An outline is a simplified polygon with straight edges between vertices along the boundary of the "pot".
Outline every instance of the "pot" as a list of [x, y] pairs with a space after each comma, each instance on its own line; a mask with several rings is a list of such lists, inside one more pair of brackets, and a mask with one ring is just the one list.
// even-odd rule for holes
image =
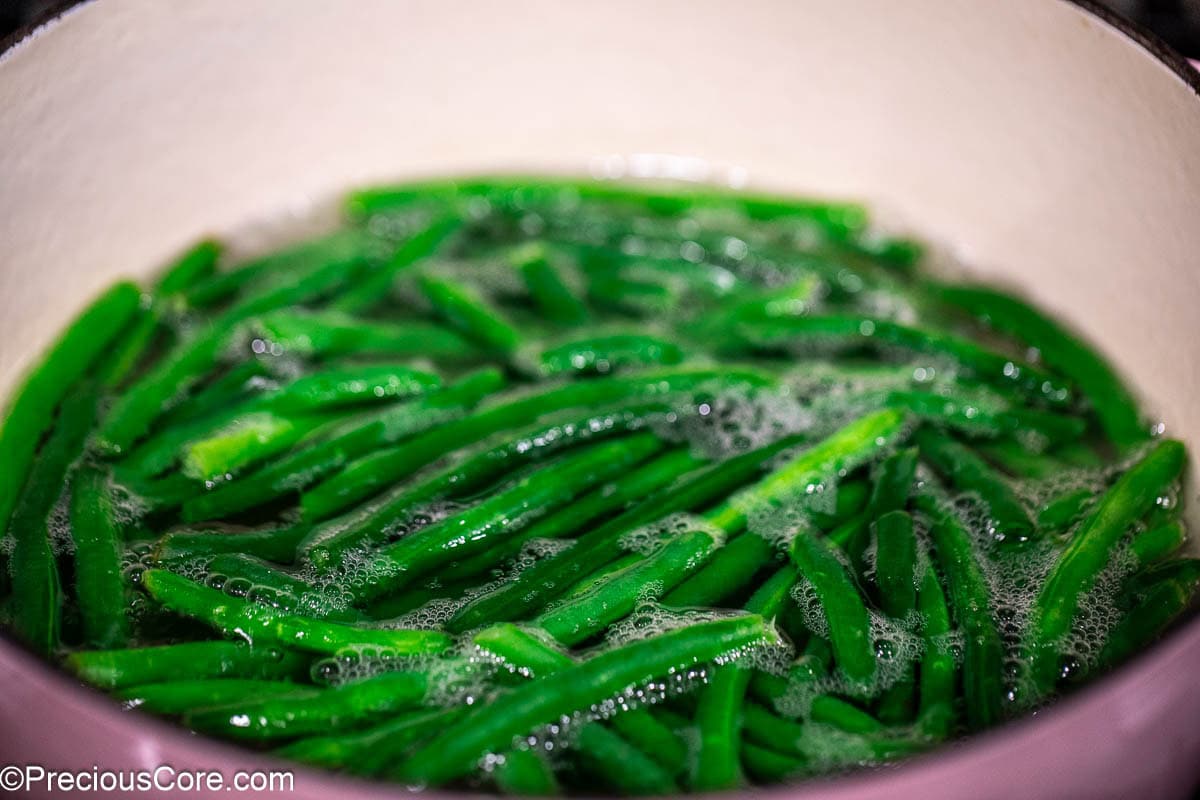
[[[1091, 5], [1054, 0], [937, 0], [816, 2], [620, 0], [588, 5], [541, 0], [478, 4], [451, 0], [364, 0], [351, 4], [272, 0], [241, 4], [98, 0], [69, 10], [0, 55], [0, 243], [0, 394], [6, 394], [57, 331], [98, 291], [119, 276], [143, 276], [198, 236], [241, 229], [246, 221], [302, 212], [352, 185], [466, 171], [596, 172], [613, 177], [675, 177], [864, 199], [896, 225], [953, 247], [980, 277], [1015, 286], [1074, 325], [1109, 355], [1172, 434], [1200, 453], [1200, 374], [1191, 358], [1200, 335], [1200, 80], [1161, 45]], [[1126, 666], [1036, 715], [897, 766], [754, 794], [784, 798], [1182, 797], [1200, 776], [1200, 623], [1194, 619]], [[292, 768], [135, 715], [3, 642], [0, 646], [0, 763], [63, 770], [171, 767], [221, 771]], [[290, 798], [395, 796], [403, 790], [296, 769]], [[1186, 492], [1197, 510], [1194, 478]], [[31, 794], [51, 795], [44, 781]]]

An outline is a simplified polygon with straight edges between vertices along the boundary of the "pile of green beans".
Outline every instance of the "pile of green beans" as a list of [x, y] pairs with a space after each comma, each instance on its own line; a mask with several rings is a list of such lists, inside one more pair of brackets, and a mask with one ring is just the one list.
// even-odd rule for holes
[[0, 615], [17, 640], [138, 712], [167, 716], [197, 732], [315, 766], [420, 787], [454, 787], [523, 795], [680, 793], [770, 784], [899, 759], [1030, 712], [1157, 639], [1194, 601], [1200, 562], [1186, 556], [1179, 483], [1187, 459], [1182, 443], [1158, 436], [1112, 368], [1069, 329], [1019, 298], [979, 285], [933, 281], [921, 273], [922, 247], [875, 231], [860, 205], [700, 189], [545, 178], [480, 178], [377, 188], [349, 195], [341, 228], [248, 260], [230, 259], [222, 242], [203, 240], [148, 284], [118, 283], [77, 318], [13, 394], [0, 428]]

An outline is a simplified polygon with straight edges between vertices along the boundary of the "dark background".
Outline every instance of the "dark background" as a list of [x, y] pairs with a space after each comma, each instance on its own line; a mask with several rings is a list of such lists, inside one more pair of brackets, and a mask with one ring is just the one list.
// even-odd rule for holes
[[[1193, 58], [1200, 58], [1200, 0], [1103, 0], [1105, 5], [1150, 29], [1184, 55]], [[50, 10], [65, 5], [62, 0], [0, 0], [0, 39], [22, 26], [42, 18]]]

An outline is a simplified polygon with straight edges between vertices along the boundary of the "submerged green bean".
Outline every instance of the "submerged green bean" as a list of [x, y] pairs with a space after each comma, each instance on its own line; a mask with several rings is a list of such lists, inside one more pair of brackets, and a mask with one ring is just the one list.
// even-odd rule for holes
[[1018, 544], [1026, 541], [1034, 535], [1035, 529], [1022, 503], [1008, 483], [967, 447], [929, 429], [917, 432], [916, 439], [922, 456], [958, 490], [976, 495], [986, 509], [992, 523], [991, 535], [998, 541]]
[[[10, 566], [13, 598], [12, 624], [20, 638], [33, 650], [48, 656], [59, 644], [62, 591], [60, 575], [51, 543], [48, 519], [63, 490], [71, 466], [80, 455], [94, 419], [97, 401], [94, 387], [83, 387], [65, 400], [59, 412], [56, 424], [31, 470], [24, 490], [18, 499], [9, 524], [12, 545]], [[106, 638], [106, 634], [98, 627], [91, 632]]]
[[5, 467], [0, 472], [0, 530], [7, 530], [21, 490], [25, 483], [40, 442], [53, 425], [55, 411], [106, 350], [111, 341], [136, 313], [142, 293], [132, 283], [119, 283], [105, 293], [83, 312], [60, 337], [9, 400], [0, 427], [0, 463]]
[[[200, 241], [145, 285], [118, 284], [65, 333], [8, 408], [0, 441], [0, 613], [19, 639], [124, 704], [278, 757], [419, 788], [532, 795], [729, 791], [893, 760], [1015, 717], [1153, 642], [1195, 601], [1200, 561], [1183, 556], [1182, 444], [1158, 439], [1113, 370], [1060, 323], [998, 290], [935, 283], [917, 270], [923, 246], [877, 232], [859, 206], [681, 187], [516, 176], [438, 180], [353, 194], [343, 228], [234, 263], [245, 242]], [[692, 169], [639, 156], [600, 165], [636, 173]]]
[[125, 583], [122, 573], [122, 544], [113, 497], [107, 474], [93, 466], [76, 471], [71, 483], [70, 524], [72, 540], [75, 547], [75, 588], [83, 621], [84, 636], [88, 645], [100, 648], [117, 647], [129, 639], [129, 626]]
[[1033, 621], [1026, 646], [1030, 677], [1038, 692], [1049, 692], [1060, 677], [1061, 640], [1070, 630], [1081, 594], [1092, 586], [1097, 576], [1109, 561], [1114, 547], [1132, 523], [1147, 512], [1179, 476], [1185, 464], [1185, 451], [1182, 444], [1173, 440], [1164, 440], [1155, 445], [1103, 495], [1076, 532], [1055, 564], [1035, 603]]
[[208, 710], [198, 710], [185, 714], [184, 719], [189, 726], [202, 732], [215, 733], [240, 741], [267, 741], [311, 735], [354, 726], [375, 718], [418, 706], [425, 697], [430, 677], [422, 672], [387, 672], [376, 676], [346, 683], [331, 689], [298, 689], [294, 692], [245, 698]]
[[937, 501], [928, 495], [921, 495], [917, 497], [919, 508], [931, 518], [930, 534], [936, 550], [937, 560], [946, 576], [951, 604], [957, 624], [965, 634], [963, 666], [963, 677], [967, 717], [972, 728], [977, 729], [994, 724], [1002, 719], [1005, 690], [1002, 669], [1003, 648], [992, 609], [991, 595], [976, 552], [967, 532], [952, 511], [941, 507]]
[[1044, 362], [1076, 383], [1090, 402], [1106, 433], [1114, 443], [1123, 448], [1145, 441], [1149, 435], [1132, 396], [1106, 361], [1062, 325], [1046, 316], [1041, 311], [1009, 294], [983, 287], [929, 284], [933, 294], [945, 302], [962, 308], [998, 330], [1013, 335], [1038, 352]]
[[464, 414], [483, 397], [503, 384], [503, 378], [496, 370], [486, 369], [468, 375], [449, 387], [427, 398], [418, 399], [383, 411], [376, 417], [364, 422], [351, 422], [311, 446], [299, 449], [256, 472], [220, 486], [214, 490], [184, 504], [183, 517], [192, 521], [221, 518], [252, 508], [264, 502], [293, 493], [342, 468], [356, 456], [421, 433]]
[[376, 580], [352, 592], [356, 600], [368, 600], [402, 588], [416, 578], [439, 566], [458, 559], [470, 557], [519, 531], [521, 526], [569, 502], [588, 487], [610, 479], [657, 451], [662, 446], [651, 434], [639, 434], [627, 439], [597, 445], [577, 455], [571, 455], [526, 477], [509, 490], [497, 494], [467, 511], [425, 528], [377, 551], [370, 561]]
[[66, 657], [67, 666], [86, 682], [102, 688], [113, 689], [183, 680], [195, 680], [220, 678], [297, 680], [308, 678], [310, 659], [302, 654], [275, 647], [250, 645], [244, 642], [228, 641], [203, 641], [99, 651], [76, 651]]
[[276, 644], [314, 653], [335, 654], [339, 651], [368, 648], [395, 655], [410, 655], [441, 652], [450, 646], [449, 636], [431, 631], [360, 628], [292, 615], [267, 606], [235, 598], [166, 571], [155, 569], [143, 572], [141, 584], [153, 598], [169, 610], [205, 622], [224, 634], [258, 644]]
[[460, 632], [495, 621], [521, 619], [561, 594], [598, 565], [608, 564], [625, 552], [620, 542], [622, 536], [640, 526], [681, 511], [690, 511], [714, 501], [745, 483], [776, 455], [795, 444], [795, 439], [784, 439], [776, 443], [712, 466], [659, 495], [651, 495], [645, 502], [614, 519], [584, 534], [563, 553], [542, 560], [521, 572], [514, 580], [483, 595], [458, 610], [446, 623], [447, 630]]
[[128, 687], [117, 691], [115, 695], [125, 701], [127, 707], [162, 714], [179, 714], [199, 708], [224, 706], [278, 696], [306, 697], [316, 695], [315, 689], [290, 682], [255, 679], [225, 678], [174, 680]]
[[760, 617], [751, 615], [697, 624], [611, 649], [572, 667], [526, 685], [469, 714], [463, 721], [446, 729], [405, 761], [398, 774], [407, 783], [434, 787], [469, 772], [476, 760], [488, 751], [508, 746], [514, 738], [563, 714], [590, 706], [624, 687], [662, 675], [672, 669], [704, 663], [733, 651], [771, 642], [775, 638]]

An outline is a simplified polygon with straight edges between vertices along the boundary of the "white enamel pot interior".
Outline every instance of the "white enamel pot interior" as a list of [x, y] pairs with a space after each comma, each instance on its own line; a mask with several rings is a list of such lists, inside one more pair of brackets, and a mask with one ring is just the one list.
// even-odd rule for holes
[[[1200, 418], [1192, 412], [1200, 381], [1192, 354], [1200, 335], [1200, 100], [1181, 63], [1092, 9], [1060, 0], [919, 0], [612, 2], [395, 0], [160, 3], [153, 0], [101, 0], [72, 10], [0, 57], [0, 394], [7, 390], [70, 317], [115, 277], [144, 275], [189, 241], [300, 208], [355, 185], [411, 176], [479, 171], [670, 172], [789, 191], [861, 198], [883, 209], [904, 227], [955, 246], [980, 275], [1019, 288], [1075, 325], [1108, 354], [1174, 434], [1200, 452]], [[1200, 764], [1200, 626], [1193, 621], [1122, 670], [1042, 713], [895, 768], [755, 794], [831, 798], [1171, 797], [1186, 794]], [[58, 768], [185, 766], [230, 770], [274, 762], [194, 737], [147, 718], [127, 713], [5, 643], [0, 650], [0, 761]], [[397, 791], [301, 771], [292, 798], [359, 798]]]

